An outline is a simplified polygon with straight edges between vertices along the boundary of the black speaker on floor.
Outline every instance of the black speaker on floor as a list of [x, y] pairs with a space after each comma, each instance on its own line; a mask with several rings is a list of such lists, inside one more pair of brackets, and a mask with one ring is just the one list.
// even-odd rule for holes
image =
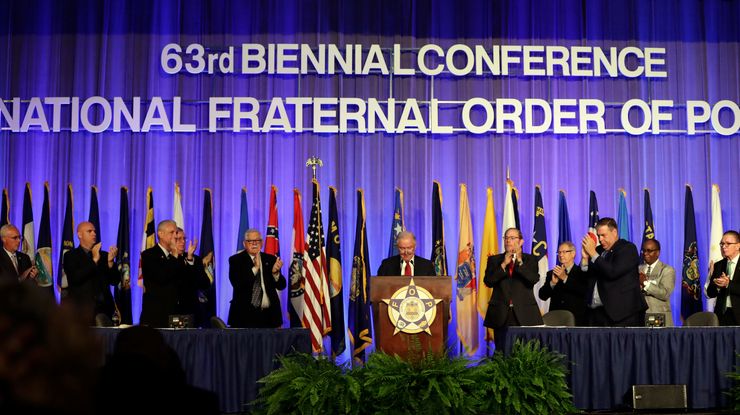
[[632, 385], [632, 405], [634, 409], [687, 409], [687, 400], [686, 385]]

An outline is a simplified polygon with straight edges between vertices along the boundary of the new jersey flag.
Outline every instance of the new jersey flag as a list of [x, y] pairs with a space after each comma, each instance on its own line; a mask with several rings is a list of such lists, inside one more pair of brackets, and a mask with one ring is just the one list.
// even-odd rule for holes
[[461, 183], [460, 188], [459, 215], [460, 224], [457, 262], [455, 278], [456, 283], [457, 331], [465, 355], [471, 356], [475, 354], [479, 346], [479, 335], [477, 313], [477, 280], [473, 231], [466, 185]]

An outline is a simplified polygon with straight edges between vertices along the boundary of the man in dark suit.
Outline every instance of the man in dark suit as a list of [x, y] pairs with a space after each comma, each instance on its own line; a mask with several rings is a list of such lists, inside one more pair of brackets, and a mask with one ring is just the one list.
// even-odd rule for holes
[[38, 272], [37, 268], [32, 263], [29, 256], [24, 253], [18, 251], [21, 241], [21, 237], [17, 228], [9, 223], [0, 228], [0, 235], [3, 247], [0, 251], [0, 284], [9, 284], [27, 281], [34, 282]]
[[95, 315], [102, 313], [111, 318], [115, 311], [115, 307], [109, 286], [116, 284], [120, 278], [117, 268], [114, 262], [117, 252], [117, 247], [111, 246], [108, 252], [101, 250], [101, 243], [97, 241], [96, 229], [91, 222], [81, 222], [77, 228], [77, 234], [79, 241], [79, 246], [65, 253], [63, 259], [63, 267], [67, 281], [66, 296], [62, 298], [63, 303], [71, 303], [83, 308], [83, 312], [88, 314], [86, 320], [93, 324]]
[[706, 289], [707, 298], [717, 298], [714, 310], [719, 319], [720, 325], [725, 326], [732, 326], [740, 324], [740, 273], [738, 265], [740, 258], [740, 234], [735, 231], [728, 231], [723, 234], [720, 244], [720, 249], [723, 257], [724, 258], [713, 265], [712, 274]]
[[177, 228], [176, 223], [171, 220], [164, 220], [158, 224], [157, 230], [158, 240], [157, 245], [142, 252], [141, 257], [144, 291], [142, 309], [140, 320], [140, 324], [155, 327], [169, 327], [169, 315], [178, 314], [178, 303], [181, 284], [185, 283], [193, 274], [195, 243], [191, 242], [188, 247], [184, 260], [176, 256], [175, 236]]
[[261, 252], [263, 241], [260, 232], [254, 229], [250, 229], [245, 232], [243, 244], [245, 249], [229, 258], [229, 279], [233, 287], [233, 293], [228, 318], [228, 324], [232, 327], [267, 328], [281, 327], [282, 322], [280, 299], [276, 290], [284, 290], [287, 285], [286, 280], [281, 271], [283, 263], [281, 259], [273, 255]]
[[575, 266], [576, 247], [572, 242], [566, 241], [559, 246], [557, 251], [559, 263], [553, 270], [548, 271], [545, 284], [540, 288], [538, 295], [541, 300], [550, 300], [549, 310], [568, 310], [575, 316], [576, 325], [581, 326], [585, 325], [586, 304], [585, 297], [587, 286], [586, 276], [579, 266]]
[[[193, 255], [193, 266], [184, 268], [189, 275], [184, 275], [179, 286], [178, 299], [176, 309], [176, 314], [191, 314], [195, 316], [195, 326], [200, 327], [207, 327], [210, 316], [203, 315], [202, 311], [201, 303], [204, 299], [201, 298], [202, 292], [209, 289], [212, 283], [210, 279], [206, 273], [202, 258], [197, 255]], [[182, 262], [186, 262], [186, 234], [182, 228], [177, 228], [175, 239], [176, 252], [173, 254]]]
[[404, 231], [399, 233], [396, 242], [400, 254], [383, 260], [378, 270], [377, 276], [435, 276], [436, 274], [433, 262], [424, 258], [415, 255], [416, 243], [415, 237], [412, 232]]
[[615, 219], [606, 217], [597, 222], [596, 229], [599, 242], [599, 247], [590, 234], [585, 235], [582, 240], [582, 252], [581, 269], [586, 271], [589, 284], [586, 294], [588, 307], [587, 316], [589, 326], [608, 326], [617, 327], [644, 326], [644, 314], [648, 307], [641, 290], [638, 268], [640, 260], [637, 248], [633, 243], [619, 238], [617, 225]]
[[538, 266], [538, 259], [522, 252], [523, 240], [521, 230], [514, 228], [508, 228], [504, 235], [504, 242], [505, 252], [488, 258], [484, 280], [485, 285], [493, 289], [484, 321], [485, 326], [494, 330], [494, 339], [497, 350], [504, 351], [506, 333], [509, 326], [523, 326], [542, 325], [543, 321], [533, 293], [533, 287], [539, 281]]

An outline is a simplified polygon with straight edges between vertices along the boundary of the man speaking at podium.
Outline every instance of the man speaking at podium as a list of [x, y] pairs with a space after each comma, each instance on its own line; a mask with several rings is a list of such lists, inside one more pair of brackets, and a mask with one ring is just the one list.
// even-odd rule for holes
[[400, 254], [384, 259], [378, 270], [377, 276], [436, 276], [435, 269], [433, 262], [424, 258], [415, 256], [416, 240], [412, 232], [404, 231], [399, 233], [396, 242]]

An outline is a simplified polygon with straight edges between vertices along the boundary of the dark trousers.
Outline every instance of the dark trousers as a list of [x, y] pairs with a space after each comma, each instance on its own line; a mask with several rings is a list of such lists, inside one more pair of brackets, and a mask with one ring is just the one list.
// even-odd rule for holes
[[644, 327], [644, 322], [645, 313], [644, 311], [636, 313], [618, 321], [612, 320], [607, 314], [604, 307], [600, 307], [587, 309], [587, 320], [588, 326], [595, 327]]
[[723, 313], [718, 314], [718, 317], [720, 326], [734, 326], [738, 325], [734, 314], [732, 308], [726, 308]]
[[506, 335], [510, 326], [519, 326], [520, 324], [516, 317], [514, 313], [513, 308], [510, 307], [508, 310], [506, 319], [504, 325], [501, 327], [494, 328], [494, 342], [496, 351], [506, 352]]

